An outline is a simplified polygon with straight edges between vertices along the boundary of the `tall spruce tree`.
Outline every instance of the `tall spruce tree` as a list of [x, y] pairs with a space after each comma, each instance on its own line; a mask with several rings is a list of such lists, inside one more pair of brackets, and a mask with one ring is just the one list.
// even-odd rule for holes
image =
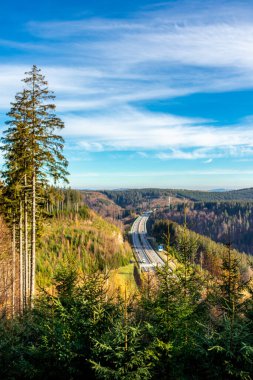
[[[17, 94], [8, 115], [10, 119], [5, 123], [9, 126], [2, 139], [5, 162], [5, 167], [2, 173], [5, 185], [5, 192], [8, 196], [9, 202], [15, 209], [18, 216], [19, 238], [17, 242], [19, 249], [19, 258], [20, 276], [19, 280], [20, 292], [20, 307], [22, 312], [23, 302], [32, 304], [35, 291], [36, 240], [38, 232], [38, 219], [45, 204], [46, 192], [50, 179], [56, 184], [59, 180], [66, 181], [67, 171], [67, 161], [63, 154], [64, 141], [62, 137], [56, 134], [56, 130], [61, 130], [64, 126], [62, 120], [55, 115], [54, 95], [49, 89], [46, 81], [40, 70], [34, 65], [30, 72], [25, 73], [24, 87], [23, 91]], [[16, 189], [15, 195], [11, 188]]]
[[19, 255], [18, 261], [19, 265], [19, 308], [22, 309], [24, 296], [23, 289], [23, 278], [25, 272], [23, 266], [23, 254], [22, 231], [22, 217], [23, 195], [23, 174], [25, 171], [25, 165], [26, 159], [25, 154], [26, 150], [27, 134], [25, 123], [26, 102], [27, 98], [25, 90], [21, 93], [17, 94], [8, 115], [10, 119], [5, 123], [8, 125], [8, 129], [4, 132], [5, 136], [2, 140], [3, 144], [2, 150], [4, 151], [5, 166], [2, 172], [2, 177], [4, 181], [2, 205], [1, 205], [7, 221], [12, 229], [12, 246], [13, 286], [12, 307], [13, 315], [17, 306], [15, 301], [16, 289], [15, 285], [16, 281], [16, 250], [18, 247]]

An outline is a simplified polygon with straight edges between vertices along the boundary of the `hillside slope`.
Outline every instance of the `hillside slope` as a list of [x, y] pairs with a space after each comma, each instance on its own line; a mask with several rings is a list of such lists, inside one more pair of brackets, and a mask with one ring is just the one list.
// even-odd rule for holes
[[[162, 219], [158, 220], [151, 217], [148, 224], [148, 228], [149, 234], [155, 237], [157, 243], [162, 243], [166, 247], [168, 251], [175, 249], [181, 251], [185, 254], [190, 254], [190, 257], [194, 251], [194, 253], [190, 260], [193, 260], [217, 278], [221, 277], [220, 276], [223, 258], [228, 254], [228, 249], [237, 260], [240, 268], [241, 274], [247, 280], [252, 273], [251, 267], [253, 263], [253, 259], [249, 256], [234, 249], [229, 249], [228, 246], [218, 243], [209, 238], [195, 232], [178, 224], [173, 221], [167, 219], [165, 220]], [[185, 251], [181, 248], [179, 248], [183, 241], [186, 245]]]
[[101, 192], [95, 191], [80, 191], [81, 196], [82, 195], [84, 203], [90, 208], [97, 212], [100, 215], [105, 218], [109, 219], [113, 219], [114, 221], [121, 218], [124, 210], [119, 206], [112, 200], [107, 197], [106, 195]]
[[66, 213], [58, 217], [55, 217], [45, 222], [39, 243], [37, 259], [37, 283], [39, 287], [47, 287], [51, 285], [54, 273], [59, 265], [63, 264], [76, 265], [81, 272], [88, 273], [92, 271], [117, 268], [129, 263], [132, 254], [131, 249], [128, 243], [124, 241], [120, 230], [114, 225], [108, 222], [87, 207], [82, 205], [78, 213]]
[[163, 210], [159, 210], [156, 214], [156, 219], [169, 219], [183, 225], [186, 217], [187, 226], [194, 231], [211, 238], [216, 241], [225, 244], [230, 243], [232, 247], [238, 250], [253, 255], [253, 202], [239, 201], [241, 202], [232, 201], [222, 202], [187, 202], [187, 208], [185, 209], [184, 204], [174, 205], [171, 207]]

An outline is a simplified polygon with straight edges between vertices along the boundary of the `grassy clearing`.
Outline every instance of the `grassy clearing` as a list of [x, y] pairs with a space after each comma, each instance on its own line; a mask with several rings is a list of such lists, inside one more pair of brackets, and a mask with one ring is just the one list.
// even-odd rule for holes
[[111, 271], [109, 281], [111, 290], [113, 291], [117, 290], [123, 295], [126, 289], [128, 295], [132, 294], [138, 291], [138, 290], [134, 277], [134, 263], [133, 263], [128, 264], [128, 265], [120, 267], [117, 269]]

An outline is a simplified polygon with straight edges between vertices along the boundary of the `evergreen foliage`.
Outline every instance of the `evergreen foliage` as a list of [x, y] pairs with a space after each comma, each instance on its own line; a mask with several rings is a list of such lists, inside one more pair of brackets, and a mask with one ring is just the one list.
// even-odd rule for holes
[[[66, 181], [67, 168], [67, 162], [62, 153], [64, 141], [62, 137], [56, 134], [56, 130], [64, 128], [63, 122], [54, 114], [55, 106], [52, 102], [55, 96], [49, 91], [47, 83], [40, 70], [34, 65], [31, 71], [26, 73], [23, 91], [17, 94], [8, 114], [9, 119], [6, 123], [8, 127], [2, 140], [2, 150], [4, 154], [5, 163], [2, 175], [4, 183], [2, 192], [3, 196], [2, 209], [8, 223], [12, 226], [13, 234], [13, 268], [16, 260], [16, 250], [18, 251], [19, 273], [19, 310], [22, 314], [24, 306], [32, 305], [35, 293], [36, 242], [39, 230], [39, 225], [43, 210], [50, 177], [56, 184], [59, 180]], [[12, 309], [15, 310], [15, 304]]]
[[188, 200], [204, 202], [237, 201], [253, 201], [253, 188], [244, 189], [227, 191], [222, 192], [212, 191], [185, 190], [183, 189], [163, 189], [151, 188], [149, 189], [113, 190], [110, 191], [108, 190], [101, 192], [105, 194], [117, 204], [123, 207], [131, 206], [134, 208], [140, 207], [142, 203], [163, 197], [168, 197], [170, 196]]
[[132, 256], [132, 252], [129, 243], [123, 240], [121, 232], [117, 227], [103, 219], [82, 203], [76, 203], [79, 198], [79, 191], [67, 190], [61, 190], [61, 194], [64, 195], [63, 204], [58, 204], [52, 198], [49, 206], [51, 218], [44, 222], [38, 242], [37, 261], [37, 283], [40, 288], [54, 289], [52, 280], [59, 265], [72, 263], [75, 262], [80, 273], [87, 273], [114, 269], [129, 263]]
[[[252, 379], [253, 367], [253, 321], [252, 282], [245, 282], [241, 276], [236, 258], [228, 246], [220, 268], [221, 276], [219, 280], [203, 272], [192, 261], [192, 254], [187, 259], [178, 252], [176, 257], [183, 258], [173, 273], [168, 265], [160, 268], [155, 276], [140, 291], [140, 296], [134, 299], [117, 296], [113, 298], [107, 293], [106, 278], [101, 272], [81, 275], [75, 265], [61, 266], [55, 276], [55, 294], [42, 292], [33, 309], [13, 320], [1, 320], [0, 325], [0, 379], [78, 379], [82, 378], [95, 379], [173, 379], [215, 379], [219, 380]], [[188, 247], [189, 240], [185, 239], [180, 246], [185, 252], [192, 249]]]
[[[196, 233], [183, 226], [181, 226], [174, 222], [162, 219], [160, 220], [151, 217], [149, 221], [149, 229], [154, 237], [155, 237], [158, 243], [163, 243], [166, 247], [168, 230], [170, 237], [170, 245], [171, 255], [176, 254], [176, 258], [180, 259], [177, 252], [181, 252], [180, 257], [185, 256], [189, 258], [192, 254], [192, 258], [191, 262], [194, 262], [214, 275], [220, 277], [222, 261], [226, 252], [226, 246], [215, 242], [209, 238]], [[252, 257], [232, 249], [233, 253], [238, 261], [238, 263], [241, 275], [247, 279], [251, 272], [249, 263], [253, 263]], [[185, 243], [188, 239], [187, 249], [185, 252]]]
[[[251, 254], [253, 253], [253, 236], [252, 232], [253, 218], [253, 203], [244, 201], [232, 201], [228, 202], [188, 202], [187, 219], [188, 228], [198, 233], [206, 236], [218, 242], [225, 244], [231, 241], [232, 247], [240, 251]], [[184, 224], [184, 203], [179, 204], [174, 204], [168, 207], [163, 210], [159, 210], [156, 214], [156, 219], [170, 219], [180, 224]]]

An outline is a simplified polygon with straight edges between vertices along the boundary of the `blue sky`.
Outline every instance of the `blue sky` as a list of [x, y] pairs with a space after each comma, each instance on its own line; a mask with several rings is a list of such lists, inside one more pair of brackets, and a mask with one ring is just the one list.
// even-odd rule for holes
[[21, 79], [34, 63], [41, 68], [56, 95], [57, 113], [65, 122], [64, 137], [66, 142], [65, 153], [69, 161], [70, 182], [73, 187], [84, 188], [114, 188], [157, 187], [206, 189], [219, 188], [240, 188], [253, 186], [253, 1], [198, 1], [184, 0], [159, 2], [143, 0], [127, 1], [116, 0], [52, 1], [35, 2], [14, 0], [11, 4], [1, 4], [0, 25], [0, 119], [3, 131], [7, 112], [16, 92], [22, 89]]

